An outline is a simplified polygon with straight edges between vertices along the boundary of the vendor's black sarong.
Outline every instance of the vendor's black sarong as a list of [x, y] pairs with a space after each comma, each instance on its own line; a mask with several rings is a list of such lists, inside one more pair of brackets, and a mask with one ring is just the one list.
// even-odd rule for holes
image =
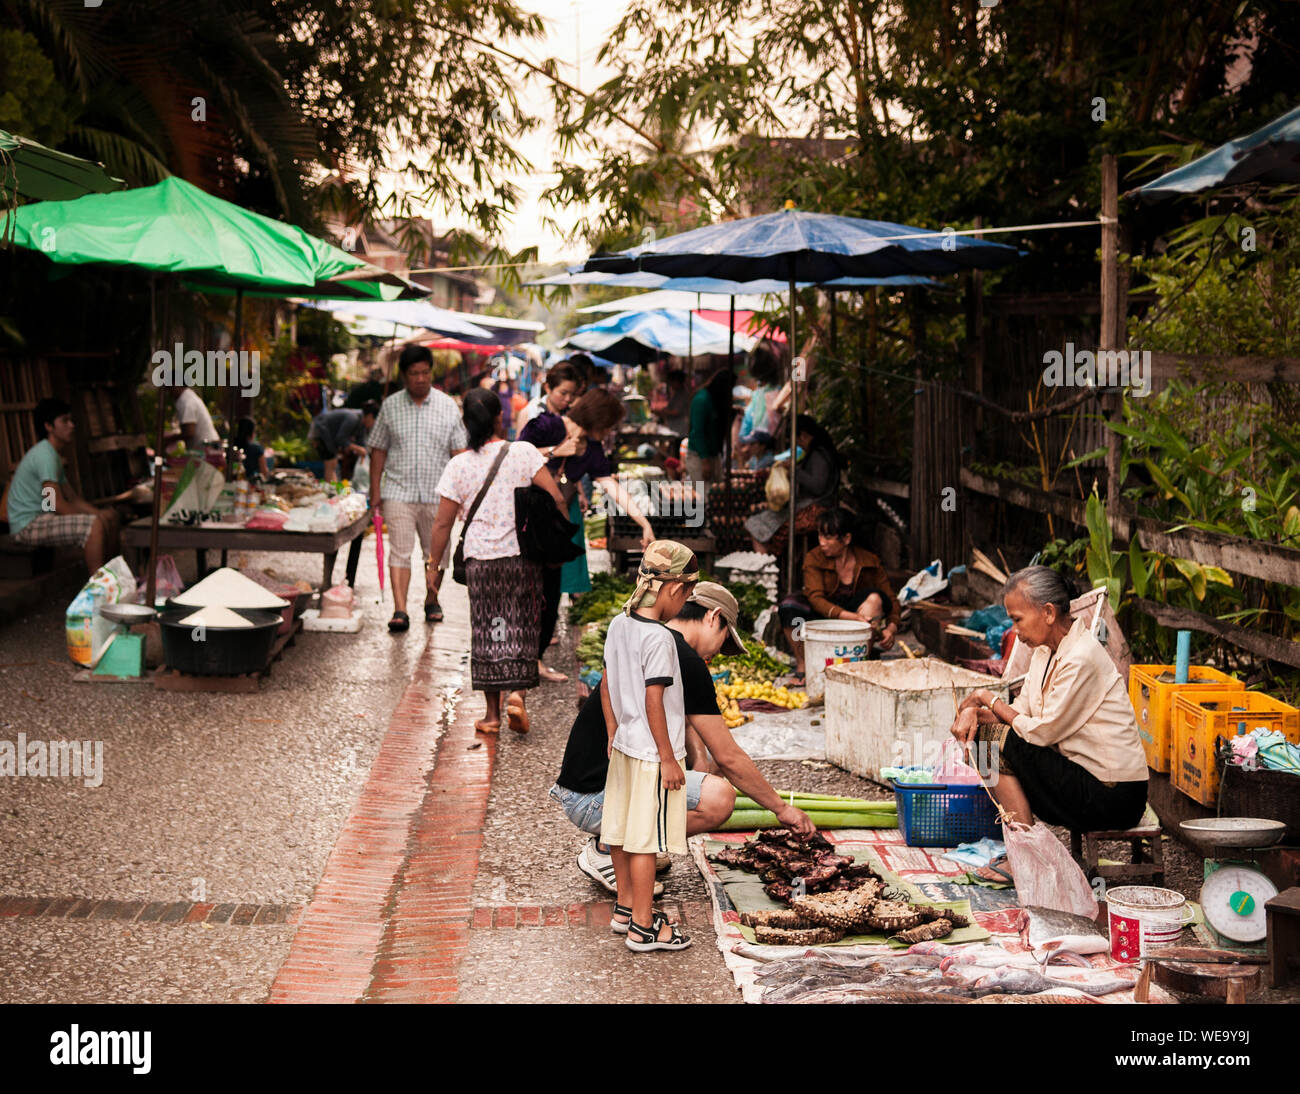
[[1138, 824], [1146, 807], [1148, 784], [1146, 780], [1108, 784], [1053, 748], [1029, 744], [1010, 727], [1002, 725], [981, 725], [977, 737], [981, 740], [996, 740], [999, 745], [999, 771], [1018, 778], [1036, 820], [1077, 831], [1123, 830]]
[[466, 570], [471, 622], [471, 681], [473, 690], [488, 692], [524, 690], [538, 687], [538, 645], [543, 603], [541, 565], [518, 556], [490, 560], [466, 559]]

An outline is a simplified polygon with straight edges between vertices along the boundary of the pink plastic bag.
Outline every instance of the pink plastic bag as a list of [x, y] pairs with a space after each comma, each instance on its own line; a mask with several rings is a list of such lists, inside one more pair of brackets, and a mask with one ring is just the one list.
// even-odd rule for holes
[[1003, 835], [1010, 871], [1014, 879], [1019, 905], [1053, 909], [1092, 919], [1098, 915], [1098, 905], [1088, 879], [1061, 842], [1044, 823], [1036, 823], [1031, 826], [1003, 823]]
[[[169, 555], [162, 555], [157, 558], [155, 569], [156, 579], [155, 596], [157, 601], [164, 601], [181, 593], [184, 589], [184, 585], [173, 557]], [[147, 562], [137, 581], [137, 599], [143, 603], [147, 590]]]
[[288, 514], [276, 510], [266, 509], [259, 509], [246, 521], [245, 528], [252, 530], [272, 530], [277, 531], [282, 530], [288, 519]]
[[983, 782], [977, 769], [969, 765], [965, 760], [963, 746], [954, 738], [950, 736], [941, 744], [940, 761], [934, 775], [934, 782], [952, 785], [974, 785]]

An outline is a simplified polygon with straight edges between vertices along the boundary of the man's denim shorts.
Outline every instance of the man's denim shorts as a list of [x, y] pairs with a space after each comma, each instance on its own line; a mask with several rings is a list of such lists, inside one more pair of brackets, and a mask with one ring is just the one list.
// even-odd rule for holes
[[[599, 836], [603, 813], [604, 791], [592, 793], [581, 793], [564, 788], [556, 784], [550, 789], [549, 796], [558, 803], [569, 820], [582, 831], [590, 835]], [[685, 772], [686, 801], [688, 812], [699, 807], [705, 773], [689, 770]]]

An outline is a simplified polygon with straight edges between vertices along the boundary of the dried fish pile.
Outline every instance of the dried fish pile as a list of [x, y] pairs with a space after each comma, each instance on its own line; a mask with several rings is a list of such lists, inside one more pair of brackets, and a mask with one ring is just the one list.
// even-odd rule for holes
[[832, 844], [819, 834], [804, 838], [784, 829], [767, 830], [738, 848], [727, 848], [712, 855], [712, 861], [758, 873], [767, 894], [790, 908], [743, 913], [740, 922], [755, 929], [756, 942], [772, 945], [816, 945], [836, 941], [848, 933], [867, 930], [886, 933], [895, 939], [910, 944], [947, 937], [955, 928], [969, 926], [969, 920], [957, 914], [893, 899], [883, 880], [869, 865], [855, 863], [851, 857], [837, 854]]

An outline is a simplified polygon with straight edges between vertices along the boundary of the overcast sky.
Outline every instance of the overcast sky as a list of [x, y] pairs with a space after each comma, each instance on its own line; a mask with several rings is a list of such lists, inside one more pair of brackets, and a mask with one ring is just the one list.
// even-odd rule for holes
[[[626, 0], [521, 0], [520, 7], [542, 16], [547, 22], [547, 37], [520, 50], [532, 60], [540, 61], [551, 56], [566, 65], [566, 77], [586, 91], [608, 78], [611, 71], [596, 68], [595, 59], [611, 28], [615, 25], [626, 7]], [[520, 149], [535, 167], [533, 172], [515, 178], [522, 192], [519, 207], [501, 242], [513, 250], [536, 244], [541, 260], [579, 260], [587, 257], [584, 247], [571, 245], [543, 227], [540, 195], [556, 179], [550, 168], [555, 159], [549, 93], [538, 79], [531, 79], [521, 95], [521, 110], [543, 117], [543, 125], [521, 142]], [[569, 229], [578, 218], [575, 213], [549, 208], [545, 211]]]

